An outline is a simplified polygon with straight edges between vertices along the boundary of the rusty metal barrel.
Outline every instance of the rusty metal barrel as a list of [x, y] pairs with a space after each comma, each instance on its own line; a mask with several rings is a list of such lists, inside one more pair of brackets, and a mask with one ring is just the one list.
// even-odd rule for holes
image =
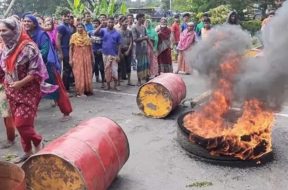
[[254, 48], [252, 49], [251, 49], [247, 51], [246, 50], [245, 56], [248, 57], [255, 57], [259, 55], [260, 55], [261, 51], [261, 49]]
[[58, 190], [80, 190], [84, 189], [91, 190], [104, 190], [108, 188], [121, 169], [128, 159], [129, 155], [129, 147], [128, 140], [124, 132], [118, 124], [107, 118], [101, 117], [97, 117], [81, 123], [76, 127], [72, 129], [65, 134], [50, 143], [38, 153], [27, 160], [22, 167], [26, 174], [26, 183], [31, 189], [38, 190], [45, 190], [49, 189]]
[[183, 80], [179, 75], [171, 73], [164, 73], [141, 86], [138, 92], [137, 99], [137, 103], [139, 108], [147, 117], [158, 118], [163, 118], [169, 115], [170, 112], [177, 107], [180, 103], [186, 96], [186, 86]]
[[25, 174], [23, 170], [19, 167], [17, 165], [6, 162], [0, 162], [0, 189], [3, 190], [25, 190]]

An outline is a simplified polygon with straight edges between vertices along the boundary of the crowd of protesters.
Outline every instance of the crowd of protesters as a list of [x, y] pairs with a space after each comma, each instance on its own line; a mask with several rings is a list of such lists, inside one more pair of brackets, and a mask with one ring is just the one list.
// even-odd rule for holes
[[[69, 11], [63, 10], [62, 15], [62, 20], [58, 21], [50, 17], [43, 18], [38, 15], [24, 14], [22, 18], [15, 16], [0, 20], [0, 95], [0, 115], [4, 118], [7, 134], [7, 143], [1, 148], [8, 148], [14, 144], [15, 138], [15, 129], [17, 129], [20, 136], [24, 154], [18, 161], [22, 162], [34, 153], [40, 150], [43, 144], [42, 137], [35, 131], [34, 122], [41, 98], [53, 99], [53, 106], [58, 106], [63, 115], [63, 121], [69, 120], [72, 107], [69, 98], [73, 96], [73, 89], [76, 97], [84, 97], [93, 95], [93, 77], [107, 90], [120, 90], [121, 82], [127, 80], [127, 86], [139, 86], [162, 73], [173, 73], [172, 59], [178, 64], [175, 73], [192, 74], [192, 70], [186, 62], [187, 55], [198, 41], [207, 39], [211, 26], [211, 21], [208, 14], [204, 14], [202, 19], [197, 25], [191, 21], [189, 13], [182, 15], [182, 25], [180, 15], [175, 15], [173, 25], [169, 26], [166, 18], [161, 19], [159, 25], [155, 26], [150, 19], [145, 20], [145, 15], [140, 13], [135, 17], [131, 14], [114, 17], [108, 17], [103, 13], [97, 18], [93, 18], [89, 12], [85, 13], [82, 18], [75, 18]], [[236, 12], [230, 13], [227, 20], [228, 24], [239, 24], [239, 19]], [[131, 75], [133, 69], [137, 71], [137, 84], [132, 84]]]

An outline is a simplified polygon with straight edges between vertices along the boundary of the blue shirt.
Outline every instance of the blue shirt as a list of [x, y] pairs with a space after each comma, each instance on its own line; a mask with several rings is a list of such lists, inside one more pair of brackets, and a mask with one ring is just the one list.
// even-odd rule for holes
[[57, 28], [58, 33], [62, 35], [61, 42], [60, 41], [63, 54], [64, 57], [69, 57], [69, 50], [70, 40], [72, 33], [72, 31], [69, 25], [70, 24], [60, 24]]
[[182, 23], [181, 26], [181, 32], [182, 32], [186, 29], [187, 29], [188, 26], [187, 23]]
[[94, 30], [93, 24], [91, 23], [86, 23], [85, 26], [85, 28], [87, 32], [88, 33]]
[[102, 28], [99, 33], [99, 34], [102, 38], [102, 52], [104, 55], [108, 55], [117, 56], [118, 54], [118, 47], [121, 43], [121, 36], [119, 32], [117, 32], [114, 28], [112, 31], [106, 28]]
[[98, 52], [102, 52], [102, 39], [100, 35], [99, 34], [95, 34], [95, 30], [91, 31], [88, 33], [90, 38], [92, 38], [93, 50], [94, 53]]

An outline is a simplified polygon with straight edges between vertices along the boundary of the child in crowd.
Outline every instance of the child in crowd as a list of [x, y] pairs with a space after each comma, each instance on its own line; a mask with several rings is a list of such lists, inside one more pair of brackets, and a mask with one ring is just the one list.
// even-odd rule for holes
[[204, 28], [202, 28], [201, 33], [201, 38], [202, 40], [206, 40], [209, 34], [208, 34], [211, 29], [211, 22], [210, 18], [206, 18], [203, 20], [204, 24]]

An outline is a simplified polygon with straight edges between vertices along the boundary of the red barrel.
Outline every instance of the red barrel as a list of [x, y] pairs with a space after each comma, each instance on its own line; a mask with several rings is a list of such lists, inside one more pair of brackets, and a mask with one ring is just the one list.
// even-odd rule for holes
[[140, 87], [137, 97], [137, 102], [139, 109], [143, 111], [143, 112], [147, 117], [158, 118], [163, 118], [167, 116], [171, 111], [177, 107], [182, 100], [186, 97], [186, 86], [184, 82], [180, 76], [176, 74], [170, 73], [165, 73], [157, 77]]
[[85, 189], [92, 190], [104, 190], [108, 188], [122, 167], [128, 159], [129, 155], [129, 146], [127, 138], [121, 127], [114, 122], [107, 118], [102, 117], [99, 117], [83, 122], [76, 127], [67, 132], [66, 134], [53, 141], [37, 154], [33, 156], [24, 163], [22, 167], [26, 173], [26, 185], [35, 190], [45, 190], [49, 189], [58, 190], [62, 190], [66, 189], [73, 190]]
[[25, 174], [23, 170], [19, 167], [16, 165], [6, 162], [0, 162], [0, 190], [25, 190]]

